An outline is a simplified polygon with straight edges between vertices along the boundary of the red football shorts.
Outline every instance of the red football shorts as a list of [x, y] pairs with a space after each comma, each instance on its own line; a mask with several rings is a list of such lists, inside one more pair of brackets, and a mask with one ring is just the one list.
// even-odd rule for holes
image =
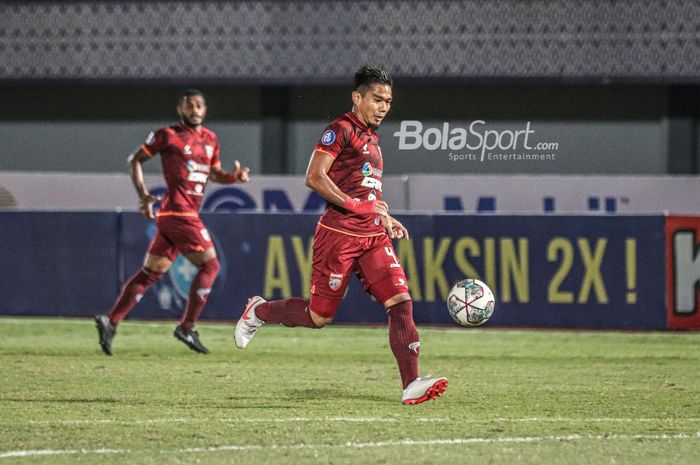
[[157, 232], [150, 244], [147, 252], [152, 255], [166, 257], [173, 261], [179, 252], [185, 255], [191, 252], [200, 251], [202, 252], [214, 247], [208, 231], [198, 216], [160, 216], [156, 218]]
[[386, 301], [398, 294], [409, 292], [404, 271], [397, 258], [391, 240], [385, 235], [366, 237], [357, 237], [338, 232], [319, 225], [315, 232], [312, 264], [310, 309], [323, 317], [332, 318], [345, 294], [351, 273], [356, 273], [367, 292], [383, 305]]

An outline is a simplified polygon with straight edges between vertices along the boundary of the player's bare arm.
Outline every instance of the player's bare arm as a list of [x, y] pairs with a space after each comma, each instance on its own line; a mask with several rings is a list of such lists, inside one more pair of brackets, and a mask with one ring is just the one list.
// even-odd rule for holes
[[224, 184], [245, 183], [249, 181], [249, 168], [241, 166], [240, 162], [237, 159], [234, 163], [234, 169], [230, 172], [222, 170], [221, 167], [212, 168], [211, 170], [209, 179], [213, 182]]
[[142, 163], [152, 157], [141, 147], [129, 156], [127, 160], [128, 160], [130, 167], [130, 176], [139, 198], [139, 209], [142, 214], [148, 218], [154, 218], [155, 216], [153, 212], [153, 203], [157, 201], [158, 198], [150, 195], [144, 181]]
[[322, 196], [325, 200], [358, 214], [368, 214], [375, 213], [380, 215], [385, 219], [388, 215], [388, 205], [385, 201], [354, 199], [343, 192], [329, 177], [328, 173], [335, 159], [330, 154], [320, 151], [315, 151], [312, 155], [306, 173], [306, 186], [310, 188]]

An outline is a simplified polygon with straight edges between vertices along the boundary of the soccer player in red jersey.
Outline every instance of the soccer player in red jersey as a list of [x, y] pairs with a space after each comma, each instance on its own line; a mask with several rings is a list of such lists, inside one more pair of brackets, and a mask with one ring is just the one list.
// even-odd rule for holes
[[236, 345], [242, 349], [248, 344], [260, 326], [270, 323], [317, 328], [330, 324], [343, 297], [352, 273], [357, 274], [365, 288], [386, 310], [388, 317], [390, 346], [397, 361], [403, 386], [403, 404], [415, 404], [441, 396], [447, 386], [447, 379], [442, 377], [418, 377], [419, 337], [413, 319], [413, 308], [404, 271], [398, 260], [390, 238], [408, 238], [408, 232], [402, 224], [388, 214], [388, 204], [382, 200], [383, 159], [376, 130], [388, 113], [392, 102], [392, 80], [384, 69], [364, 66], [357, 71], [352, 95], [353, 109], [334, 121], [324, 131], [311, 156], [306, 175], [306, 185], [326, 199], [328, 203], [315, 231], [313, 251], [310, 301], [298, 298], [267, 302], [260, 296], [252, 297], [237, 324], [235, 332]]
[[[176, 108], [181, 120], [180, 124], [160, 129], [150, 134], [145, 142], [128, 158], [131, 178], [140, 200], [140, 210], [143, 215], [156, 220], [157, 232], [148, 249], [143, 266], [124, 285], [109, 315], [95, 316], [101, 349], [108, 355], [112, 355], [112, 341], [118, 325], [138, 302], [150, 286], [168, 271], [178, 254], [182, 254], [199, 269], [191, 284], [188, 301], [180, 323], [174, 330], [174, 336], [193, 350], [202, 353], [208, 353], [209, 349], [202, 344], [194, 325], [203, 309], [220, 268], [215, 249], [208, 232], [198, 214], [208, 180], [225, 184], [248, 182], [249, 170], [236, 161], [232, 172], [222, 171], [219, 150], [219, 142], [215, 133], [203, 126], [207, 108], [204, 96], [199, 90], [190, 89], [182, 94]], [[168, 191], [161, 202], [159, 212], [154, 216], [153, 205], [158, 199], [150, 194], [144, 182], [142, 163], [159, 154]]]

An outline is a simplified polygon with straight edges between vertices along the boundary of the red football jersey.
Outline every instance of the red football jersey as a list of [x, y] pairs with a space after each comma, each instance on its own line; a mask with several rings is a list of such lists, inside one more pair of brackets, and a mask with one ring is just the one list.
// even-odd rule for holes
[[219, 142], [215, 133], [203, 127], [199, 133], [183, 124], [179, 124], [151, 132], [142, 147], [145, 152], [152, 156], [160, 154], [163, 171], [167, 187], [167, 192], [160, 205], [158, 216], [174, 215], [179, 216], [197, 216], [203, 199], [211, 168], [220, 166]]
[[[314, 150], [326, 153], [336, 158], [327, 174], [331, 180], [345, 193], [351, 197], [366, 200], [382, 200], [383, 161], [378, 136], [373, 130], [359, 120], [351, 111], [331, 123], [325, 130]], [[319, 222], [321, 226], [358, 236], [373, 236], [386, 233], [377, 214], [359, 215], [350, 212], [329, 202]]]

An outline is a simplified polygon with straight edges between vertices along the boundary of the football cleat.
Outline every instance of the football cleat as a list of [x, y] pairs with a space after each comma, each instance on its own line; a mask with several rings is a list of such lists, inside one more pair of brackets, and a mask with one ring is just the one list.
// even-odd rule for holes
[[428, 400], [435, 399], [443, 394], [447, 387], [448, 381], [446, 378], [442, 377], [435, 378], [435, 377], [428, 376], [423, 378], [417, 378], [404, 389], [402, 403], [405, 404], [418, 404]]
[[260, 296], [254, 296], [249, 299], [245, 310], [238, 321], [235, 330], [235, 343], [238, 348], [241, 349], [245, 348], [254, 336], [258, 328], [264, 324], [263, 320], [258, 319], [255, 313], [255, 310], [260, 304], [268, 302]]
[[194, 351], [205, 354], [209, 353], [209, 349], [201, 343], [199, 339], [198, 332], [194, 329], [187, 331], [183, 329], [179, 324], [173, 331], [174, 337], [181, 341]]
[[96, 326], [98, 331], [100, 347], [105, 354], [112, 356], [112, 352], [111, 347], [113, 339], [116, 333], [116, 328], [111, 323], [107, 315], [96, 315], [95, 318]]

